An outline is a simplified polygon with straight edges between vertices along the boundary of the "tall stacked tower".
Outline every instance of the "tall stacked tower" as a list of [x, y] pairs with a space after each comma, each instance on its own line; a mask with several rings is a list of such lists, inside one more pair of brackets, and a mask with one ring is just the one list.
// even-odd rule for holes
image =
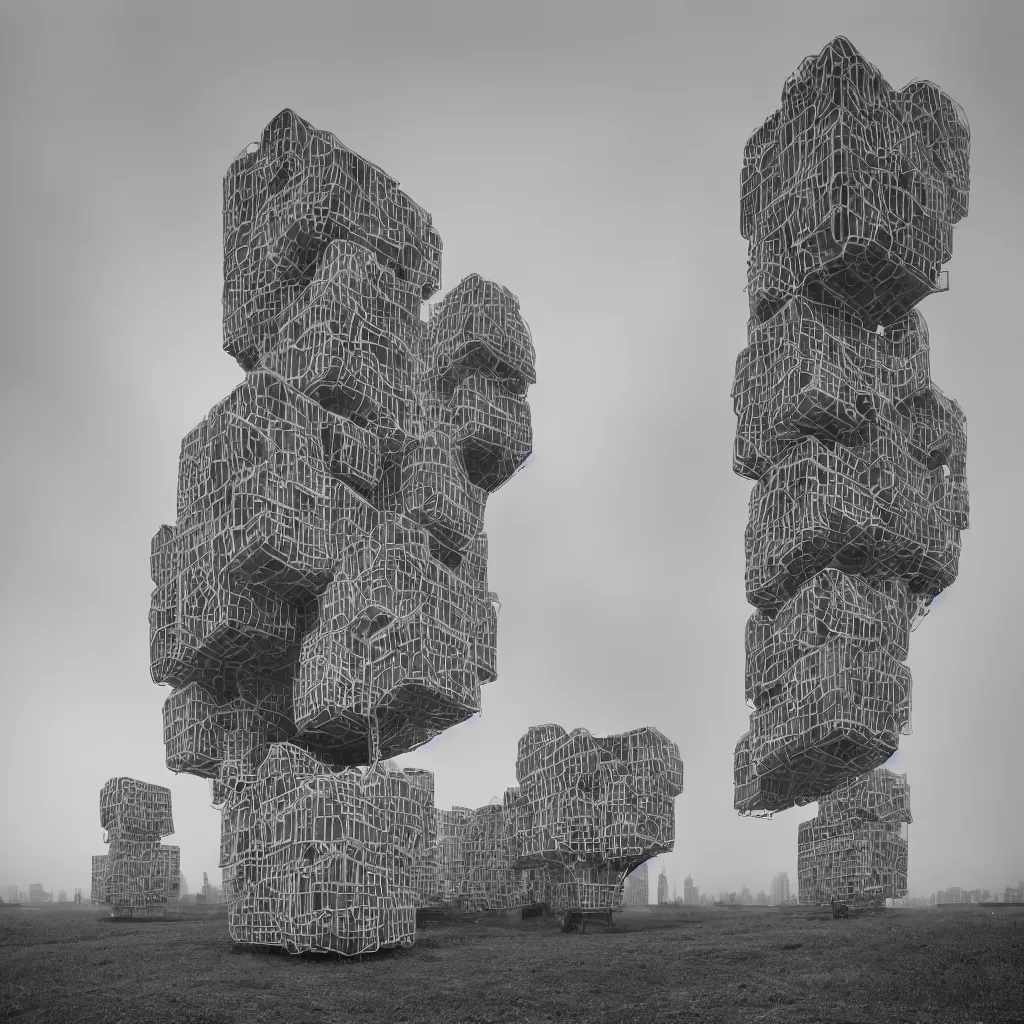
[[962, 110], [932, 83], [916, 81], [897, 91], [841, 36], [786, 80], [780, 107], [750, 139], [744, 151], [740, 230], [748, 242], [749, 343], [737, 360], [733, 397], [738, 422], [733, 469], [754, 482], [746, 538], [746, 597], [756, 610], [747, 624], [745, 694], [753, 714], [735, 750], [735, 807], [742, 813], [776, 811], [815, 800], [887, 761], [910, 726], [911, 680], [906, 663], [910, 632], [939, 593], [956, 579], [962, 530], [968, 528], [965, 416], [930, 380], [928, 329], [916, 306], [923, 298], [948, 286], [943, 266], [952, 256], [953, 226], [968, 213], [969, 128]]
[[100, 792], [101, 825], [108, 835], [108, 854], [92, 858], [92, 900], [110, 906], [112, 917], [157, 918], [166, 916], [167, 898], [178, 895], [180, 855], [178, 846], [161, 846], [161, 839], [174, 833], [170, 789], [124, 777], [117, 777], [107, 781]]
[[848, 903], [881, 901], [886, 898], [900, 899], [907, 894], [908, 848], [905, 827], [912, 822], [906, 776], [880, 768], [838, 788], [820, 801], [818, 816], [800, 824], [798, 843], [798, 882], [800, 903], [826, 903], [836, 900]]
[[152, 669], [154, 681], [174, 688], [163, 709], [167, 767], [210, 778], [222, 815], [222, 858], [234, 940], [355, 954], [413, 942], [415, 895], [411, 873], [431, 827], [421, 780], [391, 768], [383, 759], [407, 752], [480, 710], [480, 686], [496, 677], [496, 599], [487, 586], [486, 498], [526, 460], [533, 444], [526, 391], [535, 378], [533, 345], [515, 295], [475, 275], [464, 279], [422, 320], [423, 304], [440, 286], [441, 241], [429, 218], [385, 173], [286, 109], [230, 167], [224, 182], [224, 346], [246, 373], [245, 381], [182, 442], [176, 525], [162, 527], [153, 540]]

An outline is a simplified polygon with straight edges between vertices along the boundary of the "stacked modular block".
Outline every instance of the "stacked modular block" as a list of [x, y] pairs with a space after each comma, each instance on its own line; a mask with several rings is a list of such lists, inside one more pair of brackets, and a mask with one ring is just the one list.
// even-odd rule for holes
[[513, 844], [502, 804], [489, 804], [476, 809], [456, 807], [438, 812], [438, 856], [440, 888], [443, 901], [467, 911], [486, 911], [515, 909], [542, 901], [535, 891], [531, 874], [515, 866]]
[[906, 776], [880, 768], [838, 788], [820, 801], [817, 817], [799, 824], [798, 869], [799, 897], [801, 903], [877, 903], [887, 898], [898, 899], [907, 894], [908, 844], [904, 828], [912, 822]]

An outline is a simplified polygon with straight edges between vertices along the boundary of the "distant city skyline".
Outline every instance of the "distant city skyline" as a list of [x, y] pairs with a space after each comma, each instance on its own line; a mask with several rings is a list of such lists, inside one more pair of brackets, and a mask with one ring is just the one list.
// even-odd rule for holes
[[[656, 905], [664, 883], [665, 902], [679, 902], [683, 905], [699, 905], [705, 902], [724, 902], [733, 894], [737, 902], [752, 905], [770, 905], [795, 899], [799, 893], [789, 888], [788, 872], [777, 872], [768, 883], [768, 888], [760, 887], [757, 892], [747, 883], [716, 889], [717, 897], [713, 898], [703, 894], [691, 875], [686, 875], [681, 884], [682, 896], [678, 895], [679, 884], [662, 856], [645, 863], [627, 879], [624, 894], [624, 905]], [[951, 886], [928, 893], [910, 891], [900, 902], [904, 906], [934, 906], [947, 903], [1010, 902], [1024, 902], [1024, 880], [1013, 884], [967, 887]], [[47, 903], [74, 902], [69, 894], [88, 890], [88, 886], [59, 887], [36, 882], [24, 886], [10, 883], [0, 884], [0, 892], [8, 903]], [[208, 872], [203, 872], [204, 884], [197, 893], [188, 893], [187, 882], [182, 887], [181, 898], [183, 902], [224, 902], [223, 886], [210, 883]], [[648, 881], [654, 868], [658, 871], [657, 888], [651, 887]]]
[[[32, 902], [33, 892], [43, 897], [43, 902], [73, 902], [74, 894], [78, 892], [89, 892], [91, 888], [91, 880], [87, 880], [81, 885], [50, 885], [40, 882], [17, 884], [9, 882], [0, 882], [0, 893], [5, 901], [13, 903], [18, 902]], [[211, 891], [222, 892], [222, 885], [212, 885], [206, 882]], [[182, 886], [181, 896], [188, 894], [187, 883]], [[215, 868], [215, 878], [220, 882], [220, 870]], [[208, 876], [208, 872], [203, 872], [204, 876]]]
[[[938, 902], [937, 897], [945, 893], [949, 902], [958, 902], [949, 894], [959, 894], [970, 895], [974, 896], [973, 902], [979, 902], [978, 894], [989, 893], [985, 899], [995, 902], [1024, 902], [1024, 881], [1011, 884], [993, 884], [966, 888], [951, 886], [926, 893], [912, 890], [901, 901], [904, 905], [916, 900], [933, 905]], [[758, 891], [754, 893], [754, 886], [745, 881], [726, 887], [716, 887], [718, 899], [734, 894], [739, 902], [745, 891], [751, 905], [758, 905], [761, 894], [765, 896], [766, 904], [770, 905], [781, 898], [781, 902], [798, 898], [798, 891], [791, 883], [787, 872], [775, 872], [765, 886], [759, 886]], [[665, 878], [666, 892], [672, 892], [678, 885], [677, 870], [666, 854], [647, 862], [647, 866]], [[682, 904], [688, 905], [687, 893], [692, 892], [698, 903], [700, 888], [689, 872], [682, 881]], [[650, 903], [658, 903], [657, 894], [652, 891]], [[1015, 893], [1015, 900], [1007, 898]]]

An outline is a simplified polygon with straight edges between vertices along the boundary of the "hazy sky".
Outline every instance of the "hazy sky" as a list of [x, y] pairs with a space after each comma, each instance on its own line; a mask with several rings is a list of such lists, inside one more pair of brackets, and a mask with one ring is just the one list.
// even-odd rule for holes
[[148, 670], [149, 540], [174, 517], [179, 441], [243, 376], [221, 347], [222, 177], [232, 159], [286, 105], [386, 170], [431, 214], [444, 242], [444, 288], [475, 270], [515, 291], [535, 337], [539, 382], [531, 391], [536, 453], [530, 465], [487, 505], [491, 587], [500, 594], [499, 679], [483, 689], [483, 714], [400, 761], [435, 771], [438, 805], [482, 805], [513, 783], [517, 738], [532, 724], [551, 722], [609, 732], [653, 724], [680, 745], [686, 769], [668, 875], [679, 888], [688, 872], [703, 891], [765, 887], [780, 869], [796, 883], [797, 827], [814, 806], [755, 821], [732, 811], [732, 751], [749, 715], [743, 699], [743, 538], [750, 484], [731, 473], [733, 362], [746, 341], [745, 244], [739, 233], [739, 184], [743, 142], [777, 106], [784, 78], [837, 34], [845, 34], [898, 87], [914, 77], [934, 80], [966, 109], [972, 128], [971, 214], [957, 229], [949, 292], [926, 300], [934, 379], [967, 413], [972, 527], [965, 535], [959, 580], [912, 638], [913, 731], [896, 759], [911, 786], [910, 889], [923, 894], [951, 884], [1001, 888], [1024, 878], [1021, 746], [1024, 704], [1020, 665], [1020, 390], [1024, 361], [1020, 335], [1024, 65], [1020, 58], [1024, 5], [1013, 3], [556, 3], [216, 3], [24, 3], [0, 14], [0, 100], [4, 113], [2, 403], [3, 436], [0, 883], [89, 890], [90, 855], [104, 852], [97, 797], [106, 778], [125, 774], [171, 787], [183, 870], [194, 890], [204, 869], [218, 882], [219, 819], [205, 781], [165, 770], [160, 707], [168, 692], [151, 684]]

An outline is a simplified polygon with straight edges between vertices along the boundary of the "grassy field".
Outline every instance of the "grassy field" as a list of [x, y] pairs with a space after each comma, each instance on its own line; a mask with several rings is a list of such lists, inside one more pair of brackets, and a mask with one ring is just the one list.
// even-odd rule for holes
[[102, 911], [14, 908], [0, 911], [0, 1020], [110, 1024], [235, 1024], [356, 1021], [368, 1024], [520, 1022], [754, 1022], [969, 1024], [1024, 1024], [1024, 907], [990, 912], [890, 910], [878, 916], [832, 921], [830, 913], [748, 908], [677, 911], [634, 910], [617, 916], [614, 929], [588, 925], [587, 932], [563, 934], [554, 920], [452, 922], [423, 925], [414, 948], [349, 960], [243, 949], [229, 942], [224, 909], [183, 909], [164, 922], [111, 921]]

